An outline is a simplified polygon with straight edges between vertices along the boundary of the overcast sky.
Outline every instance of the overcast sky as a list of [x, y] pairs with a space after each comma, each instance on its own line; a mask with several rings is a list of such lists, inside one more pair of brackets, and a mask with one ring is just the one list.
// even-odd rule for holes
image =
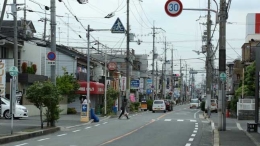
[[[135, 40], [139, 39], [143, 41], [140, 46], [133, 42], [130, 43], [130, 47], [134, 49], [136, 54], [151, 54], [152, 48], [152, 26], [154, 21], [155, 27], [164, 29], [166, 33], [160, 30], [156, 30], [156, 48], [160, 58], [163, 58], [164, 50], [164, 45], [163, 43], [165, 35], [168, 43], [167, 48], [167, 60], [171, 60], [171, 49], [174, 48], [174, 64], [179, 64], [173, 68], [179, 70], [180, 58], [186, 61], [182, 61], [183, 65], [188, 64], [188, 68], [192, 68], [196, 70], [201, 70], [204, 68], [205, 64], [203, 60], [195, 59], [190, 58], [206, 58], [203, 54], [198, 55], [191, 50], [201, 50], [202, 41], [201, 40], [201, 35], [206, 28], [206, 26], [201, 24], [206, 22], [206, 18], [203, 18], [207, 12], [191, 11], [184, 11], [177, 17], [170, 17], [165, 13], [164, 8], [166, 0], [142, 0], [143, 2], [136, 0], [130, 0], [130, 17], [131, 33], [135, 34]], [[86, 33], [82, 26], [75, 19], [73, 15], [78, 17], [86, 29], [89, 24], [92, 29], [110, 29], [118, 16], [126, 28], [126, 0], [89, 0], [89, 3], [82, 5], [78, 4], [77, 0], [63, 0], [63, 3], [56, 0], [57, 14], [64, 17], [57, 17], [57, 43], [67, 45], [67, 34], [68, 13], [69, 15], [69, 46], [75, 46], [86, 47]], [[231, 61], [241, 56], [241, 47], [245, 41], [246, 17], [247, 13], [255, 13], [259, 12], [260, 4], [259, 0], [233, 0], [229, 12], [229, 17], [228, 22], [232, 22], [232, 24], [227, 24], [227, 61]], [[92, 32], [92, 36], [104, 44], [111, 48], [126, 48], [126, 39], [124, 34], [113, 34], [107, 30], [103, 32]], [[44, 18], [44, 14], [33, 12], [27, 12], [27, 20], [32, 20], [38, 33], [34, 35], [41, 38], [44, 28], [44, 23], [37, 21], [41, 18]], [[184, 8], [207, 8], [207, 0], [181, 0]], [[44, 5], [50, 6], [50, 0], [33, 0], [39, 3], [41, 7], [29, 0], [27, 0], [27, 9], [43, 12]], [[213, 43], [215, 46], [218, 38], [218, 26], [214, 34]], [[115, 12], [115, 16], [109, 19], [105, 19], [104, 17], [111, 12]], [[216, 6], [213, 0], [211, 0], [211, 5], [212, 9], [216, 9]], [[19, 10], [18, 15], [19, 19], [23, 17], [23, 12]], [[214, 24], [216, 15], [212, 12], [211, 16]], [[50, 32], [49, 21], [47, 27], [47, 35]], [[202, 75], [198, 73], [197, 80], [200, 80]], [[24, 0], [17, 0], [17, 3], [24, 3]], [[7, 13], [11, 10], [10, 6], [7, 6]], [[200, 21], [195, 21], [201, 16]], [[78, 38], [79, 34], [84, 38]], [[2, 8], [3, 0], [0, 3]], [[13, 19], [10, 15], [8, 19]], [[161, 60], [157, 63], [161, 65]], [[50, 18], [48, 14], [46, 18]], [[213, 24], [212, 29], [215, 28]], [[218, 52], [216, 55], [218, 59]]]

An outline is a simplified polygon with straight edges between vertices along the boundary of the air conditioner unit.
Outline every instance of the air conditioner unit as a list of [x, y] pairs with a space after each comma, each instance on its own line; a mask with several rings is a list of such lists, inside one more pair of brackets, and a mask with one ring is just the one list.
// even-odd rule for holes
[[206, 53], [207, 49], [207, 45], [203, 45], [202, 48], [202, 53]]

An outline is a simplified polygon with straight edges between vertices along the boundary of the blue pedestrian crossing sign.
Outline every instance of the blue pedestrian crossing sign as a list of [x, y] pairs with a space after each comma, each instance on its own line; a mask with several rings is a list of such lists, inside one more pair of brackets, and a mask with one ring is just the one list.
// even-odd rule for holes
[[87, 112], [87, 105], [86, 104], [82, 104], [82, 112]]
[[118, 17], [111, 29], [111, 32], [114, 33], [125, 33], [125, 29], [120, 19]]

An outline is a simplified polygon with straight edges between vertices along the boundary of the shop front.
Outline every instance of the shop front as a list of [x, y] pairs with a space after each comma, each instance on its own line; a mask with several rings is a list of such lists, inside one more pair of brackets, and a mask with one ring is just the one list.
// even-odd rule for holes
[[[100, 113], [100, 109], [103, 107], [104, 95], [104, 84], [97, 82], [90, 82], [90, 89], [89, 87], [90, 95], [90, 107], [95, 109], [95, 113], [98, 114]], [[76, 93], [80, 95], [81, 96], [74, 101], [74, 102], [69, 104], [68, 107], [71, 108], [75, 108], [79, 113], [81, 110], [81, 106], [82, 102], [86, 99], [87, 91], [87, 82], [85, 81], [78, 81], [78, 82], [80, 86], [79, 90]]]

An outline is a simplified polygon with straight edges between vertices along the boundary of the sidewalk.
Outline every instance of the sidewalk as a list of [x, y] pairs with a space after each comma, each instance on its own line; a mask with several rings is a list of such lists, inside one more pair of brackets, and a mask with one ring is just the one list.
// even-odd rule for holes
[[[248, 121], [239, 120], [231, 118], [226, 118], [226, 131], [218, 131], [219, 135], [219, 145], [222, 146], [233, 146], [231, 145], [238, 146], [260, 146], [260, 133], [248, 132], [247, 131], [247, 122], [253, 122], [252, 120], [250, 121], [246, 120]], [[212, 113], [210, 119], [212, 122], [212, 128], [218, 129], [218, 114], [216, 113]], [[260, 128], [258, 128], [258, 132], [260, 132]], [[215, 136], [214, 134], [214, 138], [216, 138]]]

